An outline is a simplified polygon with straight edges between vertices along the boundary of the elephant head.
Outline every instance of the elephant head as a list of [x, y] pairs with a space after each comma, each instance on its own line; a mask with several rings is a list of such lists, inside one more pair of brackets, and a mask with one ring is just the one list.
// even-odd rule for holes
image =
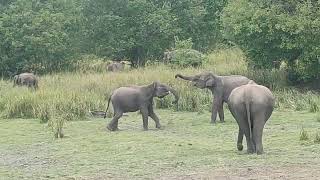
[[179, 96], [177, 92], [172, 88], [166, 85], [162, 84], [158, 82], [153, 82], [154, 88], [154, 96], [161, 98], [165, 97], [166, 96], [171, 93], [175, 96], [175, 101], [172, 103], [177, 103], [179, 99]]
[[198, 74], [194, 76], [184, 76], [180, 74], [176, 74], [175, 77], [175, 78], [179, 78], [178, 77], [185, 80], [192, 81], [194, 86], [195, 86], [201, 89], [207, 88], [212, 89], [217, 86], [217, 85], [221, 83], [221, 80], [215, 75], [211, 73], [207, 72], [203, 72], [203, 73]]
[[15, 75], [13, 79], [13, 86], [16, 87], [14, 86], [19, 85], [21, 80], [20, 81], [19, 75]]

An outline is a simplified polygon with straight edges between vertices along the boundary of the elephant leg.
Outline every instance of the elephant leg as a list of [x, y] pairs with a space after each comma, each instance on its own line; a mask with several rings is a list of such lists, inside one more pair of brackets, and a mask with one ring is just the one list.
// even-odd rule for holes
[[243, 143], [242, 145], [243, 141], [243, 137], [244, 133], [243, 132], [240, 128], [239, 126], [238, 138], [237, 145], [237, 149], [240, 151], [244, 150], [243, 149]]
[[156, 128], [160, 129], [161, 127], [159, 120], [159, 119], [156, 114], [155, 114], [152, 106], [149, 106], [148, 112], [149, 110], [149, 116], [155, 121], [156, 127]]
[[258, 154], [263, 154], [263, 150], [262, 139], [263, 130], [265, 123], [265, 114], [263, 113], [259, 113], [259, 114], [255, 119], [253, 127], [253, 136], [256, 152]]
[[225, 122], [224, 119], [224, 115], [223, 102], [218, 110], [219, 118], [220, 118], [220, 122], [224, 123]]
[[118, 120], [122, 117], [123, 113], [124, 112], [116, 112], [114, 115], [114, 116], [109, 124], [108, 123], [107, 129], [111, 130], [109, 131], [114, 131], [118, 130]]
[[140, 111], [142, 115], [143, 122], [143, 126], [144, 130], [148, 130], [148, 118], [149, 114], [148, 109], [147, 107], [142, 107], [140, 110]]
[[[222, 98], [216, 97], [218, 98], [214, 98], [212, 108], [211, 123], [214, 123], [212, 124], [216, 123], [216, 119], [218, 111], [218, 110], [220, 111], [222, 105], [222, 101], [220, 99]], [[222, 111], [223, 113], [223, 108]]]
[[237, 107], [233, 108], [232, 113], [233, 111], [234, 116], [238, 123], [239, 127], [238, 141], [239, 143], [239, 136], [241, 135], [240, 130], [242, 131], [242, 134], [244, 134], [246, 138], [247, 146], [247, 153], [249, 153], [250, 154], [255, 152], [255, 149], [252, 137], [250, 135], [250, 129], [248, 129], [252, 127], [249, 127], [246, 113], [245, 106], [242, 106], [238, 105]]

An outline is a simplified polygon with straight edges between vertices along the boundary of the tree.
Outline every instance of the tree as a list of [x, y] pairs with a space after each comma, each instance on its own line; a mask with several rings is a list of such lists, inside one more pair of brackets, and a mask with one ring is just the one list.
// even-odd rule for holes
[[0, 72], [4, 75], [10, 75], [18, 73], [22, 71], [35, 71], [39, 73], [46, 71], [54, 71], [66, 66], [68, 57], [72, 55], [71, 34], [76, 30], [75, 25], [76, 19], [75, 13], [76, 11], [71, 1], [55, 0], [42, 1], [38, 0], [30, 1], [18, 0], [13, 2], [0, 13]]
[[289, 67], [289, 79], [295, 81], [308, 81], [316, 78], [320, 78], [320, 64], [319, 60], [320, 48], [320, 10], [320, 1], [313, 1], [309, 0], [305, 1], [285, 0], [276, 1], [274, 0], [260, 0], [256, 1], [248, 0], [233, 0], [225, 8], [222, 17], [223, 25], [226, 37], [240, 46], [245, 52], [249, 58], [249, 62], [258, 68], [272, 68], [273, 61], [286, 61]]

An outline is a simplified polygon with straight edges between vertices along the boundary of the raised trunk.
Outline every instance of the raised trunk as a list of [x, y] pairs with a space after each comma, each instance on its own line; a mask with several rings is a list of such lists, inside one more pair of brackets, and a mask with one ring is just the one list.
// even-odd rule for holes
[[174, 76], [176, 77], [174, 78], [178, 78], [178, 77], [185, 80], [191, 81], [195, 78], [192, 76], [184, 76], [180, 74], [178, 74]]
[[177, 90], [176, 92], [173, 88], [169, 87], [168, 88], [170, 91], [175, 97], [175, 101], [172, 103], [178, 103], [179, 97], [178, 92], [177, 94]]

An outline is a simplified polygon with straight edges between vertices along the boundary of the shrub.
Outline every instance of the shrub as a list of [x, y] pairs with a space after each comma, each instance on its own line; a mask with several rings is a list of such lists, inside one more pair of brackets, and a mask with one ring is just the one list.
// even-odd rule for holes
[[196, 50], [192, 49], [178, 49], [171, 52], [172, 56], [170, 63], [182, 67], [189, 67], [187, 66], [197, 67], [201, 65], [205, 59], [205, 55]]
[[305, 128], [302, 128], [300, 134], [300, 141], [305, 141], [309, 139], [309, 138], [308, 134], [306, 130], [303, 129]]
[[320, 143], [320, 133], [318, 132], [317, 131], [314, 142], [316, 143]]

